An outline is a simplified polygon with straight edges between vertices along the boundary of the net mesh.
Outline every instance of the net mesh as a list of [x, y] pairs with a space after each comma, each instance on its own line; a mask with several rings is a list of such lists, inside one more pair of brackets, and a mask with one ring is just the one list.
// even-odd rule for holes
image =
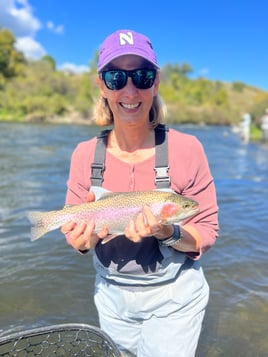
[[34, 329], [16, 333], [0, 338], [0, 357], [6, 357], [10, 356], [15, 357], [31, 357], [35, 356], [50, 357], [72, 357], [76, 356], [105, 357], [120, 357], [120, 353], [115, 344], [107, 334], [95, 327], [83, 324], [61, 324], [63, 325], [58, 325]]

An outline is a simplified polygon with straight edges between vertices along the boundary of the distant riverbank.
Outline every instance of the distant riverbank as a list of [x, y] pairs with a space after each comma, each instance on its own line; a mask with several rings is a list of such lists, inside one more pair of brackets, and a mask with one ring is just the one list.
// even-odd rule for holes
[[[0, 122], [17, 122], [21, 123], [51, 124], [76, 125], [84, 125], [93, 126], [95, 125], [94, 121], [90, 115], [86, 117], [77, 112], [74, 112], [65, 116], [54, 116], [46, 117], [35, 115], [29, 116], [23, 120], [19, 119], [20, 120], [12, 119], [1, 119], [0, 117]], [[262, 137], [262, 133], [260, 129], [254, 124], [252, 124], [250, 130], [250, 141], [257, 142], [261, 142]], [[198, 122], [195, 120], [193, 120], [188, 123], [181, 123], [181, 124], [176, 121], [168, 120], [166, 125], [188, 125], [186, 124], [197, 126], [215, 126], [215, 123]], [[239, 126], [230, 124], [226, 126], [231, 126], [233, 132], [239, 136]], [[224, 124], [218, 124], [220, 127]]]

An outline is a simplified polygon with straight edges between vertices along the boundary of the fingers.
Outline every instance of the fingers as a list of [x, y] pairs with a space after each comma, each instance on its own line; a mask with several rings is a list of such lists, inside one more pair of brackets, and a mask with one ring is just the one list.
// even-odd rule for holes
[[61, 231], [66, 235], [66, 239], [68, 243], [69, 244], [74, 248], [78, 250], [84, 250], [91, 249], [95, 247], [99, 240], [99, 237], [94, 233], [95, 225], [93, 221], [87, 223], [83, 221], [78, 224], [74, 222], [70, 222], [61, 227]]
[[86, 201], [88, 202], [92, 202], [95, 201], [95, 193], [91, 191], [89, 191], [87, 197]]
[[109, 233], [109, 231], [108, 227], [103, 227], [101, 231], [97, 234], [100, 239], [102, 239], [106, 237]]
[[61, 230], [62, 234], [66, 235], [67, 234], [74, 229], [77, 224], [74, 222], [69, 222], [65, 224], [61, 227]]
[[141, 241], [142, 237], [137, 230], [134, 220], [131, 220], [128, 225], [125, 229], [125, 236], [129, 239], [134, 242], [138, 242]]
[[157, 218], [148, 206], [145, 206], [143, 210], [151, 230], [151, 235], [155, 235], [154, 236], [159, 239], [164, 239], [171, 236], [173, 234], [174, 230], [173, 225], [171, 224], [161, 224]]
[[159, 221], [155, 215], [154, 215], [152, 211], [148, 206], [144, 206], [143, 210], [143, 214], [145, 215], [148, 226], [150, 226], [151, 230], [151, 233], [154, 234], [160, 230], [162, 226], [159, 222]]
[[126, 237], [135, 242], [139, 242], [144, 237], [152, 236], [153, 235], [159, 231], [160, 227], [160, 225], [156, 217], [148, 206], [145, 206], [142, 211], [137, 216], [135, 220], [131, 220], [125, 230], [125, 233]]

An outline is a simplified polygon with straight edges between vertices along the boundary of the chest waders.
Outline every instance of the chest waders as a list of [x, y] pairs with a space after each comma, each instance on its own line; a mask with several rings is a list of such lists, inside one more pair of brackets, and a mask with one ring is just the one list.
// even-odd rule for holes
[[[155, 185], [156, 189], [169, 189], [171, 180], [168, 173], [169, 169], [168, 160], [168, 141], [167, 136], [168, 128], [164, 125], [158, 125], [155, 129], [155, 165], [154, 169], [155, 173]], [[108, 136], [112, 129], [108, 129], [101, 132], [97, 137], [97, 141], [95, 150], [94, 161], [91, 165], [91, 178], [90, 176], [91, 186], [102, 187], [103, 177], [103, 173], [105, 169], [105, 161], [106, 151]]]
[[[148, 273], [150, 271], [157, 274], [157, 269], [160, 267], [165, 255], [168, 260], [172, 260], [171, 266], [167, 269], [166, 273], [160, 272], [160, 275], [166, 275], [167, 279], [165, 282], [173, 280], [180, 274], [181, 270], [189, 268], [193, 264], [193, 260], [188, 258], [183, 254], [167, 247], [160, 247], [157, 239], [147, 239], [142, 243], [146, 245], [142, 249], [137, 245], [132, 245], [130, 250], [129, 242], [122, 237], [117, 238], [122, 240], [117, 248], [111, 239], [109, 246], [97, 245], [95, 249], [97, 259], [95, 261], [95, 268], [105, 280], [112, 284], [124, 286], [138, 286], [138, 290], [142, 286], [143, 290], [146, 285], [142, 280], [138, 284], [137, 280], [130, 282], [126, 279], [131, 279], [131, 275], [123, 271], [123, 266], [120, 265], [121, 261], [122, 251], [124, 251], [124, 265], [129, 264], [133, 261], [139, 261], [138, 267], [140, 267], [139, 274], [143, 271]], [[158, 125], [155, 129], [155, 163], [154, 167], [155, 175], [155, 189], [160, 190], [171, 190], [171, 180], [169, 175], [168, 152], [168, 128], [164, 125]], [[101, 131], [97, 137], [97, 141], [94, 156], [94, 161], [91, 165], [91, 190], [97, 193], [102, 193], [103, 174], [105, 170], [105, 159], [108, 136], [112, 129]], [[147, 249], [154, 253], [145, 257], [143, 252]], [[155, 282], [151, 277], [152, 281], [152, 285], [162, 285], [162, 281]], [[112, 273], [109, 267], [112, 265]], [[168, 267], [162, 267], [164, 270]], [[118, 256], [118, 248], [120, 251]]]

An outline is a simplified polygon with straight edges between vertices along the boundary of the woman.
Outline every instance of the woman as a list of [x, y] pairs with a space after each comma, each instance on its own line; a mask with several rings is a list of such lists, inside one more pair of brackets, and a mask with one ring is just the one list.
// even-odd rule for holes
[[209, 295], [209, 288], [198, 261], [204, 252], [214, 244], [218, 229], [216, 196], [214, 184], [203, 148], [199, 141], [193, 136], [170, 129], [166, 131], [161, 125], [164, 115], [163, 105], [160, 100], [158, 92], [160, 80], [159, 69], [150, 40], [142, 34], [129, 30], [119, 30], [107, 37], [100, 48], [98, 65], [100, 97], [95, 109], [96, 123], [100, 125], [112, 125], [112, 129], [101, 136], [79, 144], [72, 155], [66, 204], [76, 204], [94, 200], [100, 189], [116, 192], [151, 190], [158, 188], [171, 189], [176, 192], [198, 201], [201, 212], [184, 222], [182, 226], [172, 225], [161, 225], [148, 206], [145, 206], [140, 214], [126, 226], [124, 235], [119, 236], [104, 245], [100, 241], [108, 235], [110, 227], [104, 227], [98, 232], [94, 232], [95, 222], [69, 222], [62, 227], [62, 231], [72, 247], [84, 254], [90, 250], [94, 251], [94, 263], [96, 271], [95, 303], [98, 310], [101, 328], [110, 335], [122, 351], [122, 355], [188, 357], [194, 356]]

